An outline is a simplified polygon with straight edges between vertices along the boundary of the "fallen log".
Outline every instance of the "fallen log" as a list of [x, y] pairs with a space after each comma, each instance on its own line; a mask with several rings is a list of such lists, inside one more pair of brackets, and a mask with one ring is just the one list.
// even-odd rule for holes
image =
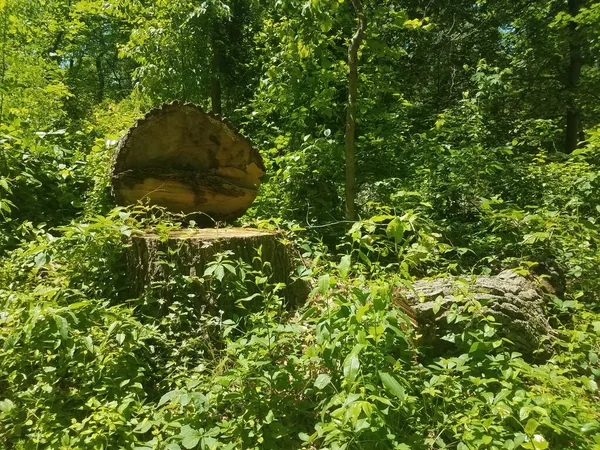
[[454, 322], [450, 323], [447, 319], [451, 311], [472, 314], [464, 310], [467, 300], [472, 299], [479, 303], [482, 307], [478, 314], [479, 319], [488, 316], [492, 316], [498, 325], [498, 335], [509, 340], [515, 350], [521, 352], [526, 358], [542, 360], [548, 357], [551, 352], [550, 341], [556, 334], [550, 325], [546, 311], [544, 294], [547, 288], [510, 270], [506, 270], [495, 276], [486, 276], [455, 278], [451, 277], [417, 281], [413, 283], [410, 289], [406, 288], [396, 292], [396, 302], [407, 302], [413, 310], [419, 332], [422, 336], [422, 342], [431, 347], [433, 352], [442, 355], [449, 349], [448, 342], [442, 338], [447, 334], [461, 331], [468, 324]]
[[112, 192], [119, 205], [131, 205], [140, 201], [161, 206], [174, 213], [183, 213], [204, 224], [232, 220], [241, 216], [255, 200], [265, 168], [259, 153], [250, 142], [219, 117], [202, 111], [196, 105], [174, 102], [152, 110], [136, 123], [119, 142], [111, 171]]

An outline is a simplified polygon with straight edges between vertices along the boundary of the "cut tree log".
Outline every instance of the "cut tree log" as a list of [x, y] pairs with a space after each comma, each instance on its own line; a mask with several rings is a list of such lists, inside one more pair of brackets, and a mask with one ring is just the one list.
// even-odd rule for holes
[[213, 219], [209, 222], [230, 220], [241, 217], [255, 200], [265, 168], [259, 153], [249, 142], [218, 116], [204, 112], [194, 105], [175, 102], [152, 110], [136, 123], [119, 142], [111, 172], [112, 193], [119, 205], [130, 205], [140, 201], [164, 207], [171, 212], [188, 214], [192, 218], [206, 224], [202, 217]]
[[445, 335], [462, 331], [468, 323], [455, 321], [450, 322], [446, 319], [452, 310], [456, 314], [468, 307], [468, 299], [474, 299], [483, 306], [478, 317], [492, 316], [497, 323], [499, 336], [509, 339], [514, 349], [520, 352], [528, 359], [544, 360], [551, 354], [550, 340], [556, 335], [549, 323], [545, 308], [545, 292], [548, 292], [548, 287], [533, 280], [528, 279], [510, 270], [506, 270], [495, 276], [488, 276], [453, 278], [452, 277], [415, 281], [411, 287], [397, 292], [396, 302], [407, 301], [411, 306], [418, 325], [419, 332], [423, 335], [422, 341], [430, 345], [433, 350], [443, 356], [449, 345], [447, 341], [442, 339]]
[[[269, 283], [284, 283], [285, 287], [281, 291], [288, 307], [297, 306], [305, 301], [310, 291], [310, 285], [307, 281], [297, 278], [297, 269], [300, 265], [291, 245], [285, 241], [279, 233], [271, 231], [246, 228], [181, 229], [163, 237], [153, 232], [132, 236], [127, 256], [128, 270], [133, 295], [140, 295], [147, 289], [156, 289], [163, 298], [170, 298], [173, 292], [181, 290], [181, 286], [173, 285], [179, 275], [195, 281], [191, 289], [192, 296], [196, 299], [198, 307], [204, 312], [215, 314], [219, 311], [223, 311], [227, 317], [235, 308], [235, 293], [224, 292], [223, 285], [211, 284], [211, 277], [204, 277], [205, 270], [211, 262], [215, 261], [216, 254], [230, 251], [234, 253], [226, 258], [234, 261], [241, 260], [269, 279]], [[233, 275], [226, 271], [227, 276]]]

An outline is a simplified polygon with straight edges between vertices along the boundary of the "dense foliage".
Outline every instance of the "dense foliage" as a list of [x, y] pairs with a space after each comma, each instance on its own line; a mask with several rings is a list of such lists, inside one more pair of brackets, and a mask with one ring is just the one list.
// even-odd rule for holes
[[[356, 208], [361, 221], [344, 221], [344, 141], [348, 87], [347, 46], [356, 28], [356, 10], [348, 0], [171, 0], [0, 0], [0, 447], [8, 449], [388, 449], [600, 449], [600, 234], [600, 2], [590, 0], [362, 1], [367, 25], [359, 54], [356, 145]], [[312, 281], [314, 289], [305, 306], [286, 310], [281, 285], [272, 282], [269, 260], [254, 268], [230, 253], [222, 254], [198, 277], [174, 273], [167, 298], [161, 286], [150, 286], [140, 295], [131, 295], [124, 256], [129, 236], [153, 227], [162, 237], [181, 226], [181, 219], [147, 207], [115, 208], [109, 190], [109, 166], [118, 137], [148, 109], [169, 100], [189, 101], [222, 112], [260, 148], [269, 173], [256, 202], [239, 224], [282, 230], [301, 250], [305, 263], [296, 275]], [[459, 292], [447, 337], [451, 351], [441, 356], [426, 346], [394, 301], [395, 293], [418, 277], [496, 273], [510, 267], [525, 273], [540, 263], [553, 268], [566, 279], [565, 295], [547, 295], [547, 310], [556, 333], [549, 358], [529, 358], [516, 352], [477, 299]], [[196, 282], [207, 283], [214, 297], [244, 305], [249, 296], [263, 306], [242, 314], [206, 315], [193, 306]], [[166, 254], [164, 264], [172, 264], [177, 255]]]

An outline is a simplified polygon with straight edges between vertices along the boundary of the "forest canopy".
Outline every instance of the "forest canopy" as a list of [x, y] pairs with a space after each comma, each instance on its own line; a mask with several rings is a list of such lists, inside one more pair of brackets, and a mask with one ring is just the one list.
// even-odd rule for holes
[[[284, 449], [600, 449], [600, 227], [600, 2], [591, 0], [305, 0], [0, 0], [0, 447], [8, 449]], [[179, 249], [169, 247], [173, 234], [198, 227], [194, 219], [147, 204], [117, 206], [111, 190], [111, 167], [120, 138], [149, 111], [171, 103], [192, 104], [232, 124], [260, 152], [265, 174], [254, 204], [233, 225], [276, 234], [297, 258], [291, 276], [280, 278], [271, 250], [258, 245], [248, 258], [225, 248], [198, 273], [182, 270]], [[473, 286], [505, 276], [534, 291], [545, 328], [530, 353], [504, 332], [507, 327]], [[150, 232], [162, 246], [154, 257], [165, 278], [132, 288], [131, 252], [136, 238]], [[404, 302], [431, 278], [451, 290], [429, 298], [439, 336], [433, 341]], [[311, 291], [301, 304], [289, 304], [291, 286], [301, 282]], [[209, 298], [211, 311], [197, 306]]]

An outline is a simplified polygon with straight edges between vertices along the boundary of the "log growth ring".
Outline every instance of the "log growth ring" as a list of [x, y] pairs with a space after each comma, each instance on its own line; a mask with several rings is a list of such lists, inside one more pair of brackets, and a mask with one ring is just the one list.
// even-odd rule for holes
[[118, 204], [127, 205], [144, 201], [167, 208], [170, 212], [190, 214], [203, 213], [218, 221], [230, 220], [242, 216], [255, 199], [265, 170], [261, 156], [250, 142], [219, 117], [203, 112], [196, 105], [176, 102], [152, 110], [136, 123], [120, 141], [115, 156], [111, 173], [111, 181], [113, 194]]

